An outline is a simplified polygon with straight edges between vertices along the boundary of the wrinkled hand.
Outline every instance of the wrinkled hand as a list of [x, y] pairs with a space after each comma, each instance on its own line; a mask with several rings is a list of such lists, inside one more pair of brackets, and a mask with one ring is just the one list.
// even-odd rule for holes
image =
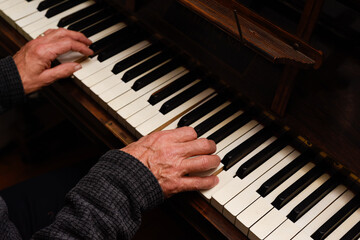
[[197, 138], [197, 134], [193, 128], [189, 127], [184, 127], [178, 129], [153, 133], [140, 139], [140, 140], [129, 145], [121, 150], [126, 152], [140, 160], [154, 174], [163, 190], [165, 198], [179, 192], [213, 188], [218, 182], [217, 176], [207, 176], [203, 177], [195, 176], [190, 176], [187, 174], [209, 170], [217, 167], [220, 162], [220, 158], [216, 155], [208, 155], [216, 152], [216, 144], [211, 140]]
[[51, 29], [46, 31], [43, 36], [41, 36], [29, 42], [16, 53], [13, 58], [18, 69], [23, 85], [25, 93], [26, 94], [36, 91], [42, 87], [50, 84], [58, 79], [67, 77], [82, 67], [79, 63], [63, 63], [51, 69], [51, 62], [57, 58], [60, 55], [69, 51], [79, 52], [87, 56], [93, 54], [93, 51], [88, 47], [92, 42], [83, 35], [83, 34], [61, 28], [59, 29]]

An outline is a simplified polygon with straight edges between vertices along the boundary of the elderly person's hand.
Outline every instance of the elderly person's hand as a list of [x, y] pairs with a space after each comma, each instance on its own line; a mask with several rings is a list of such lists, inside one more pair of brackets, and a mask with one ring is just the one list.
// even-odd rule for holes
[[79, 63], [63, 63], [51, 69], [51, 62], [56, 59], [60, 55], [70, 51], [79, 52], [86, 56], [93, 54], [93, 51], [88, 46], [92, 43], [83, 34], [61, 28], [59, 29], [51, 29], [47, 31], [41, 36], [29, 42], [16, 53], [13, 58], [18, 69], [23, 85], [25, 93], [26, 94], [36, 91], [42, 87], [50, 84], [58, 79], [67, 77], [82, 67]]
[[189, 127], [185, 127], [177, 129], [159, 132], [156, 132], [142, 138], [138, 141], [131, 144], [121, 150], [126, 152], [140, 160], [152, 172], [159, 182], [166, 198], [181, 191], [187, 191], [213, 188], [218, 182], [217, 176], [207, 176], [201, 177], [188, 174], [209, 170], [217, 167], [220, 162], [220, 158], [216, 155], [208, 155], [216, 152], [216, 144], [211, 140], [197, 138], [197, 134], [193, 128]]

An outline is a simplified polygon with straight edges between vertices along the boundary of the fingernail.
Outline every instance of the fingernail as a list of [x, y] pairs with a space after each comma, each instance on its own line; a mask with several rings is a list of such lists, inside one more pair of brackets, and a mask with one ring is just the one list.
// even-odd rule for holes
[[76, 70], [74, 71], [77, 71], [81, 69], [82, 68], [81, 64], [77, 64], [74, 69]]

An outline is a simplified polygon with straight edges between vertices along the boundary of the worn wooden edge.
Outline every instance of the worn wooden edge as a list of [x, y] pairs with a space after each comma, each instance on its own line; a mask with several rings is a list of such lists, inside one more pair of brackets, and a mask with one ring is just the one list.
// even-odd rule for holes
[[[196, 192], [185, 192], [176, 195], [169, 199], [170, 204], [174, 210], [181, 216], [185, 219], [196, 229], [201, 233], [205, 239], [212, 239], [216, 240], [221, 239], [244, 240], [248, 238], [240, 231], [240, 230], [236, 228], [234, 224], [229, 221], [208, 202], [203, 198]], [[214, 226], [216, 229], [209, 229], [209, 226]]]
[[[289, 33], [246, 8], [242, 5], [231, 0], [216, 1], [214, 0], [178, 0], [178, 2], [207, 20], [240, 41], [240, 38], [233, 10], [237, 11], [243, 39], [242, 43], [272, 62], [279, 64], [289, 64], [304, 68], [312, 68], [316, 69], [321, 66], [323, 56], [322, 52], [313, 48], [299, 38]], [[280, 50], [286, 48], [286, 53]]]

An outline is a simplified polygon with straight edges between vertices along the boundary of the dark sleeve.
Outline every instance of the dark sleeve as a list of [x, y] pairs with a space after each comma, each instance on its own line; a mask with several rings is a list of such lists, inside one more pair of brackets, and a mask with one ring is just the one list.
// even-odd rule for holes
[[21, 239], [21, 237], [17, 229], [13, 223], [9, 220], [8, 211], [6, 204], [2, 198], [0, 196], [0, 239], [5, 239], [14, 240]]
[[153, 175], [141, 162], [130, 155], [119, 150], [112, 150], [107, 152], [82, 180], [67, 194], [65, 207], [58, 214], [54, 223], [48, 227], [37, 232], [32, 239], [131, 239], [139, 228], [141, 221], [141, 216], [144, 211], [152, 208], [162, 203], [164, 199], [162, 190], [156, 179]]
[[21, 79], [14, 61], [13, 61], [12, 57], [9, 56], [3, 59], [0, 59], [0, 108], [7, 108], [16, 104], [24, 102], [25, 96], [23, 87]]

